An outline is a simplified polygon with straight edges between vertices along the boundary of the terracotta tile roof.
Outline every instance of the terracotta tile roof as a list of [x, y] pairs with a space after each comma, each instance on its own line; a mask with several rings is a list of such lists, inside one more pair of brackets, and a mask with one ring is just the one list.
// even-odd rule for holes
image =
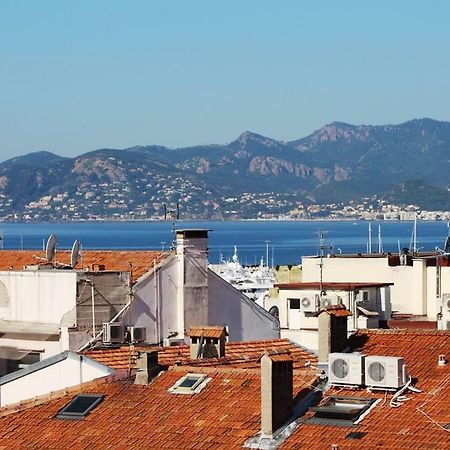
[[[422, 393], [404, 393], [410, 399], [397, 408], [393, 408], [388, 404], [393, 394], [371, 393], [364, 389], [356, 390], [340, 390], [336, 388], [326, 392], [326, 396], [335, 395], [370, 397], [381, 400], [358, 425], [347, 427], [303, 423], [280, 449], [330, 449], [332, 444], [339, 445], [339, 450], [360, 448], [369, 449], [427, 449], [448, 450], [450, 446], [450, 432], [442, 428], [450, 425], [450, 363], [444, 366], [437, 366], [438, 356], [444, 353], [450, 360], [450, 332], [425, 330], [360, 330], [349, 339], [351, 349], [370, 355], [400, 356], [404, 358], [410, 375], [418, 381], [414, 384]], [[362, 439], [352, 440], [347, 437], [350, 431], [362, 432]]]
[[[221, 358], [190, 360], [189, 346], [186, 345], [161, 348], [158, 354], [159, 363], [164, 366], [173, 366], [175, 363], [199, 367], [204, 366], [228, 366], [246, 368], [258, 368], [261, 355], [267, 351], [274, 354], [289, 352], [294, 362], [294, 369], [301, 369], [316, 366], [317, 362], [317, 357], [313, 354], [305, 349], [291, 342], [287, 339], [279, 339], [275, 340], [269, 340], [242, 342], [234, 342], [226, 343], [225, 348], [225, 357]], [[116, 369], [121, 369], [136, 368], [137, 351], [143, 347], [136, 347], [124, 346], [122, 347], [109, 349], [105, 348], [84, 351], [88, 356], [104, 364]]]
[[[131, 448], [144, 449], [240, 449], [247, 438], [257, 433], [260, 427], [260, 371], [220, 370], [205, 370], [211, 380], [200, 393], [192, 396], [173, 394], [167, 391], [178, 380], [189, 372], [189, 367], [170, 370], [160, 375], [149, 386], [134, 385], [130, 379], [125, 379], [103, 383], [99, 382], [80, 387], [77, 392], [104, 394], [104, 400], [83, 420], [62, 420], [54, 418], [55, 414], [74, 397], [73, 391], [68, 395], [59, 392], [58, 398], [33, 406], [29, 403], [28, 408], [0, 418], [0, 448], [11, 450], [27, 448], [64, 449], [106, 449], [123, 450]], [[315, 377], [313, 373], [309, 373], [307, 378], [294, 377], [294, 393], [298, 398], [309, 392], [311, 383]], [[203, 373], [201, 369], [195, 368], [196, 372]]]
[[[99, 266], [104, 266], [104, 270], [109, 271], [130, 271], [131, 264], [133, 282], [135, 281], [147, 272], [152, 271], [155, 264], [158, 264], [170, 254], [169, 252], [153, 251], [130, 251], [108, 250], [83, 250], [81, 258], [75, 267], [76, 269], [99, 270]], [[22, 270], [25, 266], [46, 263], [45, 258], [45, 252], [41, 251], [25, 250], [0, 250], [0, 271], [15, 270]], [[55, 264], [68, 265], [70, 261], [70, 251], [58, 251], [54, 261]]]
[[221, 326], [204, 326], [202, 327], [191, 327], [189, 331], [189, 336], [194, 337], [200, 337], [202, 336], [206, 338], [214, 338], [219, 339], [222, 335], [228, 336], [228, 334], [225, 327]]
[[[260, 412], [260, 374], [258, 369], [222, 367], [176, 366], [159, 376], [149, 386], [135, 386], [130, 379], [119, 379], [101, 384], [93, 382], [79, 389], [84, 392], [105, 394], [105, 400], [82, 421], [66, 421], [54, 419], [55, 414], [70, 401], [74, 394], [54, 393], [48, 402], [39, 401], [0, 410], [0, 419], [0, 449], [43, 448], [61, 449], [65, 448], [82, 449], [110, 448], [116, 450], [129, 448], [208, 449], [240, 449], [248, 438], [259, 432]], [[341, 449], [425, 449], [446, 450], [450, 449], [450, 434], [446, 428], [450, 422], [450, 364], [438, 366], [437, 361], [440, 354], [450, 356], [450, 332], [415, 330], [360, 330], [349, 340], [350, 348], [371, 355], [402, 356], [405, 360], [410, 374], [417, 379], [415, 386], [421, 389], [420, 393], [404, 393], [409, 399], [396, 409], [388, 405], [393, 393], [369, 392], [364, 389], [355, 390], [334, 388], [327, 391], [324, 396], [335, 395], [365, 397], [380, 400], [359, 424], [350, 426], [312, 424], [305, 421], [312, 413], [308, 411], [302, 422], [279, 448], [284, 449], [329, 450], [334, 443]], [[193, 396], [170, 394], [167, 389], [188, 372], [206, 373], [211, 380], [199, 394]], [[315, 379], [314, 369], [309, 368], [299, 375], [294, 373], [294, 395], [300, 399], [308, 392]]]
[[345, 306], [341, 305], [331, 305], [313, 314], [316, 316], [320, 315], [322, 312], [326, 312], [330, 315], [337, 317], [347, 317], [352, 315], [351, 311], [347, 310]]

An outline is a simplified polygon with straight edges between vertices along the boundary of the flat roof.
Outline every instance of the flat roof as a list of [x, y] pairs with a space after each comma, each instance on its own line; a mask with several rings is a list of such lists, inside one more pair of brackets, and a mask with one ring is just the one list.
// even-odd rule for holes
[[295, 283], [278, 283], [274, 285], [276, 287], [280, 289], [296, 290], [319, 289], [343, 290], [352, 291], [358, 289], [368, 288], [373, 287], [381, 287], [390, 286], [395, 283], [366, 282], [322, 282], [324, 283], [316, 282], [297, 282]]

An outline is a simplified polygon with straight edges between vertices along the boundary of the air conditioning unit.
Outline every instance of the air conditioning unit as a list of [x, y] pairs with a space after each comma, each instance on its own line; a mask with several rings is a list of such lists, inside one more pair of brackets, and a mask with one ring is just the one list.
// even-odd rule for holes
[[365, 360], [365, 384], [370, 387], [394, 388], [397, 389], [405, 385], [407, 381], [407, 372], [405, 363], [403, 358], [399, 357], [385, 356], [367, 356]]
[[301, 299], [301, 309], [305, 312], [315, 312], [316, 310], [316, 301], [314, 297], [305, 297]]
[[111, 323], [107, 322], [108, 323], [103, 323], [103, 343], [107, 344], [118, 343], [122, 343], [124, 336], [124, 332], [122, 323], [116, 322]]
[[332, 306], [332, 300], [329, 298], [325, 297], [320, 300], [320, 307], [322, 308], [326, 308], [330, 306]]
[[176, 346], [180, 346], [185, 344], [184, 339], [174, 338], [167, 338], [163, 340], [163, 347]]
[[364, 364], [365, 356], [359, 353], [329, 353], [329, 371], [328, 376], [330, 384], [336, 384], [355, 385], [359, 386], [363, 384]]
[[145, 341], [146, 337], [146, 328], [144, 327], [127, 327], [127, 335], [130, 343], [142, 342]]

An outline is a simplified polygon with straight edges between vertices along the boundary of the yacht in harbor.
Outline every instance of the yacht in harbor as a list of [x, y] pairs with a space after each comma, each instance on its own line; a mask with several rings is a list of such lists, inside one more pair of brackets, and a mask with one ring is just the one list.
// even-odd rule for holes
[[276, 281], [275, 271], [267, 265], [262, 257], [259, 266], [244, 266], [240, 263], [237, 248], [237, 246], [234, 246], [234, 252], [231, 260], [225, 260], [221, 254], [220, 264], [212, 264], [208, 267], [234, 287], [261, 306], [263, 306], [264, 298], [268, 295], [269, 289], [273, 288]]

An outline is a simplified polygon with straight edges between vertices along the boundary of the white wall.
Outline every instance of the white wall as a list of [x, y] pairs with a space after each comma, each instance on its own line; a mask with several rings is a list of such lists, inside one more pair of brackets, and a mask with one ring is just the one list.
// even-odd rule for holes
[[229, 341], [242, 341], [268, 339], [276, 339], [280, 337], [279, 322], [264, 309], [241, 293], [211, 270], [208, 270], [209, 325], [228, 325]]
[[67, 358], [56, 363], [11, 381], [0, 386], [0, 404], [3, 406], [21, 401], [62, 389], [73, 386], [105, 376], [111, 373], [111, 369], [93, 361], [87, 362], [90, 358], [70, 353]]
[[157, 343], [168, 337], [169, 333], [177, 332], [180, 338], [184, 338], [184, 332], [183, 321], [179, 322], [179, 315], [183, 316], [183, 309], [180, 305], [179, 290], [183, 288], [181, 283], [177, 256], [173, 256], [166, 260], [162, 267], [156, 269], [156, 273], [150, 273], [139, 280], [134, 289], [134, 297], [130, 312], [124, 315], [124, 323], [129, 318], [129, 323], [139, 327], [146, 327], [147, 341], [153, 343]]
[[59, 271], [55, 270], [43, 271], [27, 271], [0, 271], [0, 319], [11, 321], [35, 322], [59, 324], [63, 315], [74, 307], [76, 302], [76, 279], [77, 275], [75, 271]]
[[[426, 289], [426, 273], [430, 268], [425, 269], [421, 261], [414, 261], [414, 266], [389, 266], [387, 257], [358, 257], [336, 257], [323, 259], [323, 269], [322, 273], [324, 282], [370, 282], [395, 283], [391, 286], [390, 297], [393, 311], [406, 314], [427, 315]], [[302, 261], [304, 282], [316, 281], [320, 279], [319, 259], [315, 257], [304, 257]]]

